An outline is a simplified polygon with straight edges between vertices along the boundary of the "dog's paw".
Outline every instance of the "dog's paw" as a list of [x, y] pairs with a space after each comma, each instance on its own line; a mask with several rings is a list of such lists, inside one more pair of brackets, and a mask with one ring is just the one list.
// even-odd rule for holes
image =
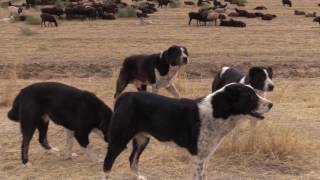
[[60, 149], [56, 147], [54, 147], [50, 149], [54, 152], [60, 152]]
[[26, 168], [32, 167], [32, 163], [28, 162], [25, 164], [23, 164], [23, 167]]
[[66, 160], [69, 160], [78, 156], [78, 154], [74, 153], [68, 153], [64, 155], [64, 159]]
[[76, 153], [71, 153], [71, 157], [77, 157], [79, 155]]
[[147, 180], [144, 176], [138, 175], [137, 178], [137, 180]]

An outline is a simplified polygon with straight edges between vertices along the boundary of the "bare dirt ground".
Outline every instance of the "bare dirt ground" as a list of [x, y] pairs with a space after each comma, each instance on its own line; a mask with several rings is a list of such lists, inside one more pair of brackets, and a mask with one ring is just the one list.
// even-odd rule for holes
[[[320, 35], [320, 27], [309, 18], [294, 16], [292, 10], [320, 11], [315, 0], [294, 0], [294, 8], [282, 7], [279, 0], [251, 0], [245, 9], [252, 9], [258, 5], [265, 5], [270, 9], [266, 11], [275, 14], [279, 17], [269, 23], [258, 19], [247, 19], [239, 18], [247, 23], [247, 28], [241, 29], [214, 27], [187, 26], [187, 12], [196, 11], [196, 7], [183, 7], [176, 9], [164, 8], [150, 18], [153, 24], [141, 26], [137, 19], [118, 19], [114, 21], [60, 21], [59, 28], [40, 28], [40, 26], [29, 26], [22, 23], [0, 23], [0, 104], [4, 105], [13, 98], [21, 88], [32, 83], [42, 81], [59, 81], [94, 92], [111, 107], [116, 75], [120, 64], [125, 57], [132, 54], [158, 52], [174, 44], [187, 46], [192, 59], [178, 80], [178, 87], [184, 97], [194, 98], [210, 93], [212, 77], [223, 65], [234, 66], [245, 72], [251, 65], [268, 65], [274, 68], [276, 90], [268, 96], [276, 105], [261, 126], [269, 130], [258, 131], [257, 137], [265, 131], [267, 137], [275, 138], [270, 144], [274, 146], [271, 150], [277, 150], [285, 144], [283, 154], [279, 154], [274, 157], [265, 157], [261, 155], [248, 155], [229, 150], [229, 137], [210, 161], [208, 179], [320, 179], [320, 93], [319, 89], [320, 81]], [[47, 155], [37, 141], [37, 133], [33, 139], [29, 153], [33, 168], [22, 168], [20, 161], [20, 138], [19, 125], [10, 121], [5, 117], [10, 106], [0, 106], [0, 179], [101, 179], [102, 163], [89, 162], [83, 154], [72, 160], [63, 160], [62, 152]], [[154, 140], [142, 156], [141, 171], [149, 179], [173, 179], [190, 179], [192, 172], [192, 162], [190, 157], [185, 151], [166, 146]], [[131, 146], [117, 160], [111, 176], [115, 179], [134, 179], [130, 173], [127, 161]], [[64, 137], [64, 130], [51, 123], [49, 131], [49, 142], [63, 151]], [[91, 139], [97, 152], [103, 159], [106, 144], [93, 134]], [[37, 34], [30, 36], [22, 35], [19, 27], [28, 27]], [[0, 9], [0, 18], [7, 17], [7, 11]], [[295, 139], [292, 147], [286, 143], [299, 133]], [[75, 143], [74, 151], [81, 154], [79, 146]], [[292, 138], [285, 133], [289, 127]], [[248, 130], [245, 126], [242, 134], [247, 134]], [[265, 154], [278, 154], [272, 151]], [[160, 93], [168, 95], [164, 90]], [[274, 130], [270, 134], [270, 126]], [[240, 139], [241, 144], [246, 142]]]

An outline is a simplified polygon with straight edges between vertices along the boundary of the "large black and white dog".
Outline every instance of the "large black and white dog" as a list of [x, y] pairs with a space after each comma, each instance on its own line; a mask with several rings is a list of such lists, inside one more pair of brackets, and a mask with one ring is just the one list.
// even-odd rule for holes
[[183, 148], [187, 149], [190, 154], [194, 156], [196, 168], [194, 174], [194, 180], [205, 180], [205, 168], [210, 155], [216, 150], [218, 146], [225, 136], [241, 122], [240, 119], [245, 116], [252, 116], [258, 119], [264, 119], [263, 114], [269, 111], [272, 107], [272, 103], [257, 94], [251, 86], [238, 83], [232, 83], [213, 93], [203, 98], [197, 100], [183, 99], [176, 99], [145, 92], [128, 92], [119, 97], [115, 105], [114, 114], [109, 126], [109, 142], [108, 151], [104, 163], [105, 178], [108, 178], [111, 169], [114, 162], [117, 157], [126, 147], [128, 142], [133, 138], [133, 150], [130, 156], [130, 166], [139, 180], [145, 178], [138, 173], [138, 164], [139, 158], [149, 141], [149, 134], [158, 140], [163, 142], [167, 141], [171, 141]]
[[36, 83], [22, 89], [15, 99], [12, 108], [8, 113], [8, 118], [12, 120], [20, 123], [22, 135], [21, 156], [23, 165], [30, 166], [31, 164], [28, 160], [28, 155], [29, 145], [36, 128], [39, 133], [39, 141], [42, 147], [47, 150], [52, 150], [52, 149], [47, 140], [47, 134], [49, 122], [50, 119], [59, 125], [63, 126], [66, 130], [67, 137], [66, 140], [65, 159], [71, 158], [71, 152], [72, 148], [73, 136], [84, 149], [90, 159], [95, 160], [97, 158], [93, 152], [92, 148], [89, 144], [89, 133], [93, 130], [97, 132], [107, 141], [106, 135], [108, 127], [112, 114], [111, 109], [92, 93], [87, 91], [80, 90], [76, 88], [59, 83], [51, 82], [47, 82], [43, 83]]
[[229, 67], [223, 67], [215, 77], [213, 82], [212, 85], [212, 92], [213, 92], [230, 83], [239, 83], [251, 85], [261, 96], [262, 92], [273, 91], [274, 87], [274, 84], [272, 80], [273, 72], [271, 67], [260, 67], [256, 66], [251, 68], [250, 68], [248, 73], [247, 75], [243, 75], [236, 69]]
[[175, 87], [174, 83], [172, 81], [177, 74], [181, 67], [189, 62], [187, 49], [185, 47], [173, 45], [166, 50], [162, 52], [157, 54], [145, 55], [145, 54], [129, 56], [124, 61], [120, 71], [119, 77], [117, 81], [116, 90], [114, 97], [117, 98], [120, 94], [126, 87], [129, 83], [133, 83], [139, 91], [145, 91], [147, 88], [147, 84], [152, 85], [152, 92], [157, 93], [160, 87], [164, 87], [172, 94], [176, 97], [179, 97], [179, 94]]

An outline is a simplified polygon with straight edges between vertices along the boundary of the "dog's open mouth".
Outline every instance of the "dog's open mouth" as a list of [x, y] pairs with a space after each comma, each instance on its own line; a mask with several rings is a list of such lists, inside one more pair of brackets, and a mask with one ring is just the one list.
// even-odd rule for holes
[[262, 114], [255, 112], [251, 112], [250, 115], [258, 119], [262, 119], [260, 120], [264, 119], [264, 116]]

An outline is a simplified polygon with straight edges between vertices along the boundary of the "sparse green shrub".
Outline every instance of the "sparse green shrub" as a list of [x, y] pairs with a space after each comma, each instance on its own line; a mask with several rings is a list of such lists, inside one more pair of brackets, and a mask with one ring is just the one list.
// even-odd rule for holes
[[20, 31], [21, 35], [28, 36], [32, 36], [30, 35], [38, 34], [34, 31], [33, 31], [28, 27], [20, 27]]
[[118, 10], [118, 14], [116, 15], [120, 18], [123, 18], [136, 17], [136, 8], [134, 8], [130, 6], [122, 8], [120, 8]]
[[25, 20], [26, 24], [31, 25], [40, 25], [41, 23], [41, 18], [39, 16], [35, 16], [27, 15], [26, 18], [26, 22]]
[[169, 4], [169, 7], [172, 8], [177, 8], [181, 6], [181, 4], [180, 0], [171, 0]]

